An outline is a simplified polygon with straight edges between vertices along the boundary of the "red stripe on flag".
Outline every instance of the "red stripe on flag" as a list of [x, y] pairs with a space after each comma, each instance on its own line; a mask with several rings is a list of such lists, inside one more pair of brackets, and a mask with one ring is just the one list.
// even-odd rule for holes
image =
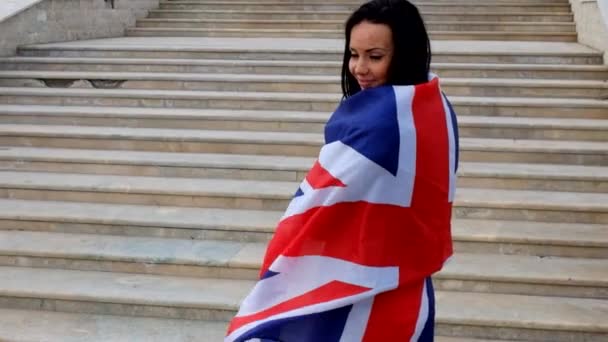
[[320, 189], [330, 187], [347, 187], [341, 181], [329, 173], [326, 169], [322, 167], [318, 160], [314, 165], [307, 175], [306, 179], [313, 189]]
[[227, 333], [230, 334], [241, 327], [252, 322], [269, 318], [275, 315], [284, 313], [304, 307], [311, 306], [317, 304], [360, 294], [370, 290], [369, 288], [358, 286], [337, 281], [333, 281], [314, 290], [265, 310], [252, 315], [240, 317], [236, 317], [232, 320]]
[[427, 252], [441, 253], [444, 260], [453, 254], [451, 239], [451, 221], [452, 205], [449, 201], [450, 175], [453, 171], [450, 167], [449, 157], [450, 153], [449, 138], [446, 115], [443, 103], [443, 98], [438, 84], [439, 80], [435, 78], [434, 80], [425, 84], [416, 86], [415, 95], [413, 102], [413, 113], [417, 139], [416, 175], [411, 206], [438, 241], [444, 243], [436, 246], [437, 250]]
[[[451, 231], [450, 226], [452, 206], [449, 202], [449, 179], [451, 171], [449, 165], [449, 139], [445, 112], [437, 79], [416, 87], [412, 107], [413, 118], [416, 131], [416, 173], [411, 205], [409, 224], [414, 223], [414, 233], [425, 240], [422, 251], [416, 256], [409, 255], [409, 258], [417, 258], [424, 265], [423, 259], [437, 261], [444, 260], [452, 254]], [[392, 340], [396, 336], [413, 336], [415, 329], [415, 323], [420, 308], [421, 290], [424, 283], [423, 278], [413, 280], [406, 274], [418, 268], [410, 262], [403, 263], [414, 268], [400, 267], [400, 289], [379, 295], [373, 305], [364, 341], [383, 341]], [[402, 315], [401, 320], [395, 320], [395, 316]], [[401, 334], [392, 334], [396, 328]], [[422, 267], [421, 270], [432, 271]]]
[[449, 138], [447, 129], [446, 114], [444, 110], [441, 94], [437, 85], [438, 79], [416, 87], [412, 108], [413, 115], [416, 132], [416, 175], [411, 206], [416, 210], [422, 210], [426, 217], [430, 219], [443, 216], [436, 212], [439, 203], [444, 209], [448, 208], [443, 204], [448, 203], [450, 170], [449, 165]]
[[374, 300], [372, 310], [363, 340], [365, 342], [388, 341], [409, 341], [409, 337], [414, 334], [420, 311], [420, 307], [422, 302], [422, 294], [424, 287], [424, 280], [412, 284], [408, 284], [395, 290], [379, 294]]
[[380, 267], [391, 267], [398, 266], [400, 270], [400, 282], [407, 282], [426, 278], [431, 273], [439, 270], [444, 260], [439, 254], [431, 255], [428, 248], [434, 249], [441, 242], [418, 218], [413, 209], [393, 205], [375, 204], [364, 202], [349, 202], [314, 208], [302, 214], [287, 218], [280, 222], [276, 232], [267, 249], [261, 272], [263, 275], [279, 255], [292, 257], [320, 255], [344, 260], [365, 266]]

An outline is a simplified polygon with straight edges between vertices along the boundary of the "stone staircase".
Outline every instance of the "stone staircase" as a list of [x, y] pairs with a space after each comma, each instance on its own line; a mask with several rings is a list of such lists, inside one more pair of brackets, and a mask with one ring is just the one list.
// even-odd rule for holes
[[[285, 1], [279, 0], [251, 1], [182, 0], [178, 1], [163, 0], [158, 11], [152, 11], [149, 19], [139, 21], [137, 27], [129, 30], [129, 36], [166, 36], [245, 37], [307, 37], [342, 38], [342, 26], [345, 18], [360, 1], [353, 0], [309, 1]], [[568, 2], [544, 0], [520, 1], [491, 0], [487, 1], [464, 0], [452, 1], [447, 0], [429, 1], [419, 0], [415, 2], [424, 13], [427, 25], [433, 39], [530, 40], [576, 42], [576, 33]]]
[[[21, 47], [17, 57], [0, 59], [0, 341], [221, 341], [228, 321], [254, 283], [265, 246], [285, 206], [322, 145], [322, 126], [339, 100], [339, 73], [342, 48], [340, 25], [357, 2], [344, 0], [190, 1], [161, 1], [161, 8], [128, 32], [129, 37]], [[608, 71], [599, 52], [576, 44], [572, 16], [566, 0], [418, 1], [434, 38], [433, 70], [443, 78], [443, 86], [459, 115], [462, 157], [454, 220], [455, 257], [436, 278], [438, 342], [542, 341], [547, 342], [608, 341]]]

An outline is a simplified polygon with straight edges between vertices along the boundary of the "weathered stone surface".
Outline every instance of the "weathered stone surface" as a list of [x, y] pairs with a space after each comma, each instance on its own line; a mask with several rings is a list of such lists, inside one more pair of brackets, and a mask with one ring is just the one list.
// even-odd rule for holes
[[[147, 11], [158, 6], [159, 0], [115, 0], [116, 9], [109, 8], [109, 2], [89, 0], [45, 0], [37, 1], [28, 8], [19, 3], [19, 7], [5, 4], [0, 9], [0, 56], [6, 56], [15, 54], [17, 46], [24, 44], [65, 41], [106, 37], [115, 37], [123, 35], [127, 27], [134, 25], [137, 18], [141, 18], [147, 16]], [[6, 17], [2, 18], [3, 13]]]

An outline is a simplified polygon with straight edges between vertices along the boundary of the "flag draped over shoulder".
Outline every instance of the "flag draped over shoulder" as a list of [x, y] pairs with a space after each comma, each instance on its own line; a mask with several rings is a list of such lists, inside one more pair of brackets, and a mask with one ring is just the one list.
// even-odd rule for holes
[[438, 78], [433, 76], [428, 83], [415, 86], [384, 86], [362, 91], [342, 102], [327, 123], [325, 130], [325, 143], [316, 162], [299, 188], [280, 222], [267, 250], [258, 282], [230, 324], [225, 341], [337, 342], [342, 341], [418, 341], [429, 309], [424, 296], [426, 278], [439, 270], [452, 253], [450, 220], [458, 161], [458, 135], [455, 116], [450, 104], [441, 91]]

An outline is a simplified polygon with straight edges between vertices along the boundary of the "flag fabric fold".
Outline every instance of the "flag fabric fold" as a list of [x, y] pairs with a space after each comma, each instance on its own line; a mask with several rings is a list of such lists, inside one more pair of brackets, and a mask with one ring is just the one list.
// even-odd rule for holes
[[422, 341], [432, 326], [430, 322], [434, 307], [430, 276], [439, 270], [452, 254], [451, 228], [450, 224], [458, 161], [458, 134], [455, 114], [449, 102], [441, 91], [438, 77], [432, 75], [429, 82], [414, 86], [383, 86], [363, 91], [343, 101], [332, 115], [325, 128], [325, 142], [317, 160], [300, 186], [282, 218], [268, 247], [257, 284], [243, 302], [238, 313], [229, 326], [225, 341], [337, 342], [376, 341]]

